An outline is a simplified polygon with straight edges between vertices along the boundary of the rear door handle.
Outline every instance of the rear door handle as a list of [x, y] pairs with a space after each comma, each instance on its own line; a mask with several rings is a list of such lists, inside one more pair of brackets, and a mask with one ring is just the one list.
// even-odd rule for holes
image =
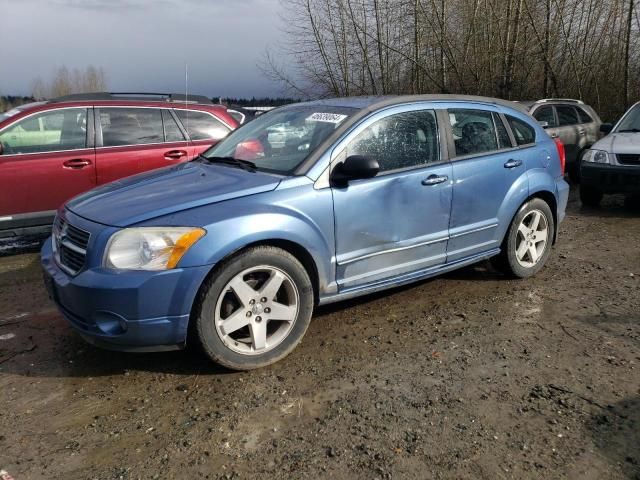
[[557, 138], [560, 136], [556, 133], [550, 133], [550, 137], [553, 138]]
[[448, 180], [448, 176], [444, 175], [439, 176], [439, 175], [432, 174], [421, 182], [423, 186], [432, 186], [440, 184], [445, 182]]
[[514, 159], [507, 161], [504, 165], [505, 168], [509, 169], [516, 168], [522, 165], [522, 160], [512, 160]]
[[65, 168], [74, 169], [81, 169], [92, 164], [91, 160], [79, 158], [75, 159], [71, 159], [64, 162], [63, 161], [63, 165]]
[[186, 156], [187, 156], [187, 152], [182, 150], [173, 150], [169, 151], [166, 151], [164, 155], [165, 159], [170, 160], [178, 160]]

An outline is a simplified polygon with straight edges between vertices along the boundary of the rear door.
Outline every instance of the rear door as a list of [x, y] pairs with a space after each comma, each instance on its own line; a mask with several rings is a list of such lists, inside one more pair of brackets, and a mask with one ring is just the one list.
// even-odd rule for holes
[[194, 148], [194, 155], [201, 153], [213, 145], [217, 143], [231, 132], [232, 128], [212, 113], [198, 110], [180, 109], [174, 109], [174, 112], [180, 121], [184, 130], [188, 133], [191, 143]]
[[102, 184], [128, 176], [146, 171], [169, 166], [189, 160], [193, 155], [193, 150], [170, 109], [165, 109], [154, 107], [96, 107], [96, 155], [98, 184]]
[[572, 163], [576, 161], [580, 146], [586, 133], [584, 127], [579, 125], [580, 121], [576, 109], [570, 105], [556, 105], [556, 110], [558, 118], [558, 131], [559, 137], [565, 147], [566, 157], [567, 163]]
[[581, 106], [576, 106], [576, 108], [580, 123], [580, 127], [584, 130], [583, 140], [580, 146], [581, 150], [595, 143], [599, 138], [599, 128], [600, 122], [598, 121]]
[[[505, 116], [488, 106], [475, 106], [471, 108], [452, 108], [448, 109], [450, 151], [454, 152], [453, 165], [453, 197], [450, 226], [450, 238], [447, 251], [447, 263], [458, 261], [499, 247], [501, 240], [499, 233], [501, 210], [508, 193], [526, 171], [526, 162], [520, 151], [513, 148], [513, 143], [504, 122]], [[527, 189], [526, 181], [521, 188]]]
[[0, 229], [41, 224], [37, 218], [49, 218], [66, 200], [95, 186], [96, 180], [93, 121], [91, 108], [71, 107], [48, 110], [18, 119], [0, 131], [0, 140], [4, 150], [0, 158]]

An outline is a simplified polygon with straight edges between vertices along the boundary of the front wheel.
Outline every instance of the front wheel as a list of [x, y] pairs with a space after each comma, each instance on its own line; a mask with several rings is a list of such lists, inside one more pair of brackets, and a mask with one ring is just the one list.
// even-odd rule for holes
[[535, 274], [543, 267], [551, 252], [551, 247], [555, 233], [554, 219], [549, 205], [542, 199], [534, 198], [522, 206], [512, 221], [502, 246], [502, 253], [493, 261], [494, 265], [507, 274], [519, 278], [526, 278]]
[[203, 288], [201, 299], [194, 312], [195, 334], [204, 351], [213, 361], [235, 370], [247, 370], [262, 367], [278, 361], [290, 353], [301, 340], [311, 320], [314, 299], [311, 281], [305, 269], [294, 256], [283, 250], [268, 245], [249, 249], [232, 258], [220, 266], [211, 279]]

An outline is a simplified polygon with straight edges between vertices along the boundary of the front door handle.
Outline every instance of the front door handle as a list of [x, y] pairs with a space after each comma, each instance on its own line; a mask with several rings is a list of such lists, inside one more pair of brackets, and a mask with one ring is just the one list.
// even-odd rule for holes
[[444, 175], [437, 175], [433, 174], [420, 182], [425, 186], [432, 186], [440, 184], [445, 182], [448, 180], [448, 176]]
[[507, 161], [504, 165], [505, 168], [509, 169], [516, 168], [522, 165], [522, 160], [512, 160], [514, 159]]
[[579, 135], [584, 136], [586, 133], [587, 132], [583, 129], [579, 129], [578, 131]]
[[77, 159], [71, 159], [64, 162], [63, 161], [63, 165], [65, 168], [74, 169], [81, 169], [92, 164], [91, 160], [79, 158], [75, 158]]
[[559, 136], [557, 133], [553, 132], [551, 134], [550, 132], [550, 137], [555, 139], [556, 138], [560, 137]]
[[173, 150], [169, 151], [166, 151], [164, 155], [165, 159], [170, 160], [179, 160], [184, 157], [187, 156], [187, 152], [182, 150]]

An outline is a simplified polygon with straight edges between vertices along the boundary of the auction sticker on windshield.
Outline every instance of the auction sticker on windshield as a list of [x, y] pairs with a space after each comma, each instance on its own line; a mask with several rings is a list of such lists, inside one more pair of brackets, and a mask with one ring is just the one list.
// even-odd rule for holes
[[343, 121], [348, 115], [333, 113], [323, 113], [317, 112], [309, 116], [306, 120], [308, 121], [325, 122], [337, 124]]

